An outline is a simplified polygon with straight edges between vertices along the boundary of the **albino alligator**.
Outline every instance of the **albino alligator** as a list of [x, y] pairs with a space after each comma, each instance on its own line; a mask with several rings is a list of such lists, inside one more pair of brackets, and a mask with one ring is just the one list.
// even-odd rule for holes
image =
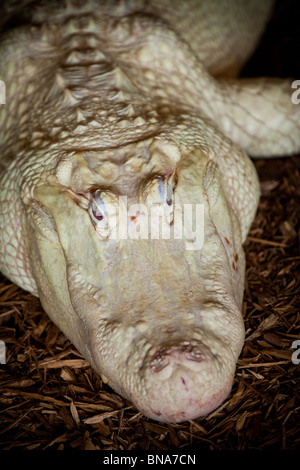
[[[251, 79], [234, 79], [257, 44], [271, 10], [271, 1], [252, 0], [176, 1], [167, 0], [79, 1], [4, 0], [1, 5], [0, 76], [6, 87], [6, 104], [0, 105], [0, 184], [0, 267], [4, 275], [39, 298], [46, 312], [98, 372], [106, 377], [111, 387], [130, 400], [146, 415], [156, 420], [177, 422], [202, 416], [215, 409], [230, 393], [237, 359], [243, 345], [244, 329], [241, 311], [245, 266], [242, 246], [256, 211], [259, 198], [259, 184], [255, 169], [248, 156], [276, 156], [297, 153], [300, 148], [300, 107], [291, 102], [291, 80]], [[202, 205], [204, 246], [193, 248], [188, 232], [184, 231], [182, 237], [175, 237], [175, 222], [184, 218], [179, 209], [185, 204]], [[130, 233], [138, 234], [147, 215], [139, 207], [150, 208], [164, 208], [156, 221], [171, 227], [170, 237], [129, 237]], [[121, 224], [118, 204], [142, 204], [123, 217], [123, 227], [130, 229], [126, 237], [112, 237], [112, 230]]]

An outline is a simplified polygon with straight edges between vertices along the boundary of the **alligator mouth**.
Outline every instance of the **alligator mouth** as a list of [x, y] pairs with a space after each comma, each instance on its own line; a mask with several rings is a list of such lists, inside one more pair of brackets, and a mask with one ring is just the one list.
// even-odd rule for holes
[[[223, 342], [219, 341], [220, 350], [225, 356], [213, 354], [209, 347], [203, 343], [197, 342], [182, 341], [169, 347], [163, 345], [150, 348], [146, 354], [137, 374], [129, 380], [132, 384], [133, 379], [139, 382], [136, 389], [134, 387], [128, 397], [143, 414], [152, 419], [163, 422], [180, 422], [205, 416], [217, 408], [226, 398], [230, 392], [234, 378], [236, 358]], [[128, 375], [130, 375], [130, 370], [127, 370]]]
[[190, 389], [190, 385], [191, 381], [187, 379], [187, 374], [180, 370], [180, 379], [182, 383], [179, 381], [174, 385], [176, 388], [176, 398], [168, 399], [167, 403], [162, 397], [159, 405], [154, 403], [155, 404], [149, 403], [147, 408], [141, 408], [141, 411], [148, 417], [156, 421], [159, 421], [165, 423], [180, 423], [185, 421], [197, 419], [208, 415], [219, 407], [225, 400], [231, 391], [232, 385], [231, 381], [224, 387], [223, 387], [211, 395], [210, 398], [205, 401], [198, 398], [198, 393], [195, 393], [193, 389]]

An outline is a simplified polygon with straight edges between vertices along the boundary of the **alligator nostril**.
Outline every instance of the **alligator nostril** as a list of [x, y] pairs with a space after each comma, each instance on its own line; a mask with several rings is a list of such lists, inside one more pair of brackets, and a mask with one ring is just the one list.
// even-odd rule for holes
[[182, 343], [181, 348], [184, 353], [185, 358], [190, 361], [194, 361], [199, 362], [205, 359], [205, 354], [203, 350], [196, 346], [192, 345], [189, 343]]
[[185, 358], [186, 356], [186, 359], [198, 362], [202, 361], [205, 357], [203, 353], [199, 350], [197, 350], [195, 349], [190, 352], [186, 353]]
[[151, 372], [156, 373], [160, 372], [163, 369], [170, 364], [180, 364], [184, 363], [188, 361], [200, 362], [205, 359], [205, 354], [198, 348], [190, 344], [185, 342], [178, 347], [173, 347], [169, 349], [163, 347], [157, 350], [150, 359], [150, 368]]
[[150, 368], [151, 372], [156, 373], [160, 371], [170, 363], [166, 360], [167, 350], [164, 348], [160, 348], [162, 349], [157, 350], [155, 354], [152, 357], [150, 361]]

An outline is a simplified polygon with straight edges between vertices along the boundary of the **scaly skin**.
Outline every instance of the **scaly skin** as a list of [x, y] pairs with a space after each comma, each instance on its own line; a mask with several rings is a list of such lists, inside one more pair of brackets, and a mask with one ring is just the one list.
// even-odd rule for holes
[[[20, 2], [13, 8], [9, 0], [2, 3], [0, 49], [0, 77], [6, 84], [6, 104], [0, 107], [1, 192], [0, 197], [0, 269], [7, 277], [39, 298], [46, 312], [112, 387], [133, 402], [143, 413], [156, 420], [178, 422], [207, 414], [225, 399], [231, 388], [237, 359], [243, 344], [244, 330], [241, 312], [245, 265], [242, 245], [256, 211], [259, 197], [259, 184], [253, 165], [246, 153], [266, 156], [292, 154], [300, 150], [299, 108], [291, 103], [290, 80], [239, 80], [234, 77], [255, 46], [267, 20], [272, 2], [248, 1], [171, 2], [163, 1], [94, 2]], [[109, 231], [114, 223], [120, 196], [130, 204], [143, 203], [148, 209], [154, 202], [164, 208], [163, 223], [172, 229], [180, 217], [177, 204], [202, 204], [204, 208], [204, 243], [202, 249], [191, 249], [186, 231], [182, 239], [114, 239]], [[146, 221], [142, 213], [136, 211], [124, 221], [131, 235]], [[18, 7], [25, 17], [14, 26], [13, 13]]]

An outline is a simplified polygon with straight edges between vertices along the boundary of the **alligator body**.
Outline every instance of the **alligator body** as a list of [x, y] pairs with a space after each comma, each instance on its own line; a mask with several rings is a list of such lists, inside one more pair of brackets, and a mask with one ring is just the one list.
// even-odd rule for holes
[[217, 407], [231, 390], [237, 359], [243, 346], [244, 330], [242, 315], [245, 264], [242, 246], [256, 211], [259, 198], [259, 181], [249, 156], [276, 156], [296, 153], [300, 148], [300, 110], [291, 101], [291, 81], [276, 79], [236, 79], [237, 74], [257, 44], [271, 10], [272, 2], [234, 0], [176, 1], [36, 1], [15, 2], [4, 0], [1, 7], [0, 78], [5, 83], [6, 101], [0, 107], [0, 269], [9, 279], [39, 298], [46, 312], [98, 372], [106, 377], [111, 387], [130, 400], [146, 415], [160, 421], [177, 422], [205, 415]]

